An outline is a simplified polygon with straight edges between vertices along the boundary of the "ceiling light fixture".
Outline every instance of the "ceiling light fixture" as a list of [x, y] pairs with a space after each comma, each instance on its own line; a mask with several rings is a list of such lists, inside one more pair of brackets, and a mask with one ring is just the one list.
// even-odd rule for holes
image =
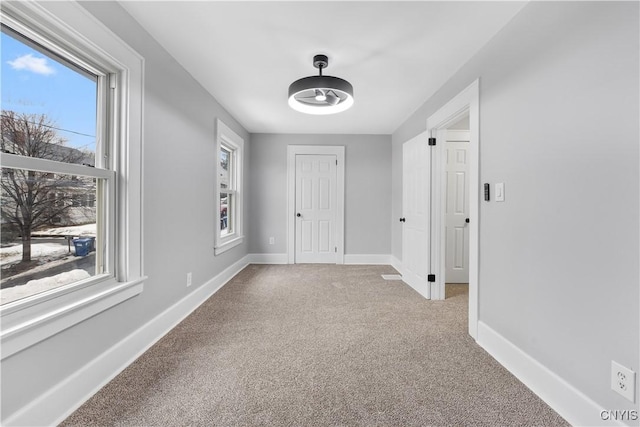
[[319, 75], [302, 78], [292, 83], [289, 87], [289, 98], [288, 102], [291, 108], [304, 113], [321, 115], [338, 113], [347, 110], [352, 106], [354, 102], [352, 85], [347, 81], [340, 78], [329, 76], [323, 76], [321, 71], [328, 66], [328, 57], [325, 55], [315, 55], [313, 61], [313, 66], [319, 69]]

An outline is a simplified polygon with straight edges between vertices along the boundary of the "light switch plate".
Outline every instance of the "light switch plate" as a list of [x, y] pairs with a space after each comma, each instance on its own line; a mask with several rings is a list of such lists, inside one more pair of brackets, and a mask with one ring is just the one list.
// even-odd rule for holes
[[498, 202], [504, 202], [505, 200], [504, 187], [504, 183], [496, 183], [495, 186], [495, 201]]

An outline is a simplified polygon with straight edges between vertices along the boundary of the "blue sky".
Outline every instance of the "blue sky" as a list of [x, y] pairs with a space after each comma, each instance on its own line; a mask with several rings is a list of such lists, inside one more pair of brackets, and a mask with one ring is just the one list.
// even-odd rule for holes
[[1, 106], [3, 110], [10, 110], [27, 113], [44, 114], [54, 122], [54, 126], [64, 130], [57, 130], [59, 136], [67, 139], [67, 145], [84, 149], [95, 151], [96, 118], [96, 82], [55, 60], [26, 45], [3, 32], [0, 39], [1, 79], [0, 83], [1, 93]]

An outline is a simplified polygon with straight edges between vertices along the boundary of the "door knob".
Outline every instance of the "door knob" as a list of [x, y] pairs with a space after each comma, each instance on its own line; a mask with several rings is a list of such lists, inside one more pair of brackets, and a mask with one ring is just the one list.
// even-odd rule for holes
[[469, 217], [468, 219], [467, 217], [465, 220], [466, 223], [469, 223], [470, 221]]
[[297, 217], [301, 217], [301, 214], [299, 213], [296, 214]]

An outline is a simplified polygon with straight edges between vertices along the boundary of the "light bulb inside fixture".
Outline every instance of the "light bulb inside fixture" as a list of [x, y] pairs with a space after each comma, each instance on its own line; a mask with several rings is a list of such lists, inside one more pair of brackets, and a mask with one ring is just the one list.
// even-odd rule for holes
[[321, 90], [317, 89], [315, 89], [315, 100], [319, 102], [321, 102], [326, 101], [326, 97], [325, 93]]

